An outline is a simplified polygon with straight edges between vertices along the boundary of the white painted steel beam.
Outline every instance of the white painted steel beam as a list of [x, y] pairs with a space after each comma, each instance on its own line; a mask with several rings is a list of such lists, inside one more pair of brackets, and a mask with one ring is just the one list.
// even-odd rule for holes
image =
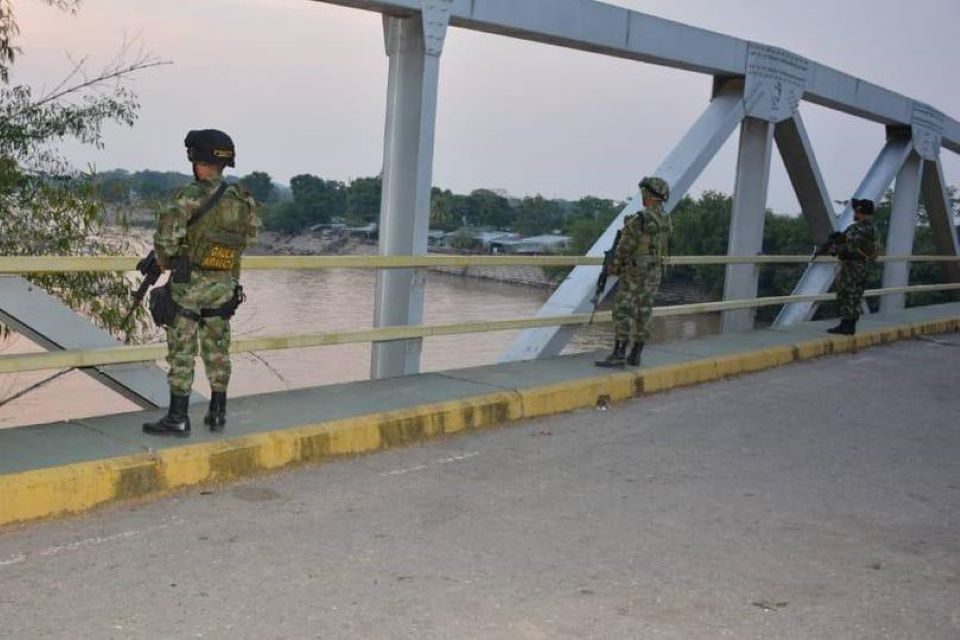
[[777, 124], [774, 135], [775, 140], [803, 214], [811, 228], [815, 242], [819, 245], [825, 243], [831, 233], [835, 231], [836, 215], [824, 182], [801, 115], [798, 111], [789, 119]]
[[[960, 241], [948, 195], [941, 162], [939, 158], [934, 161], [925, 161], [922, 182], [923, 201], [928, 217], [938, 255], [953, 256], [960, 255]], [[944, 262], [942, 266], [945, 280], [949, 282], [960, 282], [960, 263], [954, 262]]]
[[[686, 192], [743, 119], [746, 113], [742, 92], [735, 90], [722, 90], [711, 102], [705, 111], [656, 171], [651, 174], [663, 177], [671, 186], [671, 196], [664, 209], [669, 213]], [[589, 312], [600, 266], [578, 266], [572, 271], [540, 310], [537, 316], [553, 316]], [[524, 331], [511, 345], [502, 357], [501, 361], [524, 360], [558, 355], [574, 330], [569, 328], [546, 327]], [[622, 228], [624, 218], [637, 212], [643, 205], [638, 191], [587, 253], [588, 256], [601, 257], [612, 244], [617, 231]], [[610, 278], [606, 291], [612, 290], [616, 278]]]
[[[880, 201], [913, 150], [912, 141], [907, 137], [891, 136], [852, 197]], [[831, 263], [813, 263], [808, 266], [795, 290], [793, 295], [819, 294], [826, 293], [832, 284], [835, 276], [835, 265]], [[809, 320], [814, 314], [816, 307], [813, 302], [800, 302], [786, 305], [781, 311], [774, 323], [774, 327], [782, 327]], [[835, 228], [846, 229], [853, 221], [853, 212], [848, 204], [841, 215]]]
[[[742, 122], [731, 222], [728, 241], [728, 255], [754, 255], [762, 252], [764, 224], [769, 180], [774, 125], [764, 120], [748, 117]], [[724, 300], [748, 299], [757, 297], [759, 274], [759, 265], [741, 264], [727, 266], [724, 283]], [[753, 329], [755, 309], [742, 309], [722, 312], [720, 329], [721, 333], [732, 333]]]
[[[745, 76], [747, 67], [748, 41], [592, 0], [452, 0], [450, 24], [454, 26], [644, 62], [719, 76]], [[827, 66], [811, 62], [808, 70], [809, 78], [802, 98], [820, 105], [888, 125], [911, 126], [915, 101], [907, 97]], [[396, 15], [410, 15], [420, 11], [423, 0], [313, 0], [315, 1]], [[960, 154], [960, 122], [946, 116], [943, 123], [943, 146]]]
[[[435, 0], [430, 3], [431, 11], [404, 18], [384, 16], [385, 44], [389, 62], [386, 124], [379, 240], [380, 256], [425, 255], [427, 251], [439, 66], [449, 4], [446, 0]], [[378, 271], [375, 298], [374, 326], [421, 325], [423, 318], [425, 273], [421, 268]], [[422, 347], [421, 338], [374, 344], [371, 359], [371, 377], [375, 379], [419, 372]]]
[[[894, 199], [887, 233], [886, 248], [886, 255], [912, 255], [918, 218], [918, 212], [924, 161], [915, 151], [906, 161], [897, 176]], [[904, 287], [909, 284], [910, 263], [892, 262], [884, 264], [882, 288]], [[905, 295], [901, 293], [883, 297], [880, 302], [880, 309], [883, 313], [905, 308]]]
[[[123, 346], [118, 340], [66, 306], [54, 297], [19, 277], [0, 275], [0, 320], [35, 343], [50, 351], [96, 349]], [[89, 367], [79, 369], [145, 409], [166, 406], [170, 398], [165, 372], [153, 363], [132, 363], [95, 368]], [[193, 394], [193, 401], [204, 400], [199, 395]]]

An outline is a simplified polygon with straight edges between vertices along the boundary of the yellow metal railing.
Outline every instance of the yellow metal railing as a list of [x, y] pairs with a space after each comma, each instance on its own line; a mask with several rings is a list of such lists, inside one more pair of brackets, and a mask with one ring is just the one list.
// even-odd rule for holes
[[[559, 316], [427, 326], [402, 326], [352, 331], [237, 339], [231, 346], [232, 353], [314, 347], [420, 338], [471, 333], [526, 329], [553, 326], [580, 326], [588, 324], [590, 315]], [[166, 345], [122, 346], [100, 349], [59, 351], [35, 354], [0, 356], [0, 374], [75, 367], [89, 367], [158, 360], [166, 356]], [[835, 299], [834, 293], [817, 295], [785, 296], [680, 305], [655, 308], [653, 315], [659, 317], [688, 315], [700, 313], [764, 307], [804, 301], [821, 302]], [[937, 284], [870, 290], [864, 294], [871, 297], [905, 293], [960, 290], [960, 284]], [[611, 312], [596, 313], [595, 322], [611, 322]]]
[[[243, 258], [242, 267], [247, 270], [381, 269], [483, 266], [490, 267], [519, 266], [573, 266], [602, 264], [602, 258], [582, 256], [506, 256], [438, 255], [432, 254], [425, 256], [255, 256]], [[109, 272], [134, 271], [138, 257], [109, 256], [5, 256], [0, 258], [0, 274], [27, 274], [61, 272]], [[759, 255], [755, 256], [674, 256], [667, 258], [666, 263], [672, 265], [782, 264], [804, 264], [810, 262], [810, 256]], [[960, 262], [960, 256], [927, 256], [881, 256], [878, 262]], [[836, 258], [820, 257], [816, 262], [836, 262]]]

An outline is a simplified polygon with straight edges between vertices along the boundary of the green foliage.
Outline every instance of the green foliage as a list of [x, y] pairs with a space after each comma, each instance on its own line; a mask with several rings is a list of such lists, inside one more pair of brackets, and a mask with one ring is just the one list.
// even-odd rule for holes
[[515, 231], [526, 236], [533, 236], [552, 232], [563, 225], [561, 204], [554, 200], [548, 200], [539, 195], [532, 197], [525, 197], [521, 202], [517, 211], [517, 217], [514, 227]]
[[457, 249], [473, 251], [478, 250], [481, 246], [481, 242], [471, 233], [465, 229], [460, 229], [453, 234], [450, 238], [450, 246]]
[[[90, 73], [79, 63], [55, 89], [39, 94], [27, 85], [9, 86], [9, 70], [20, 50], [12, 40], [19, 32], [9, 0], [0, 0], [0, 101], [0, 254], [9, 256], [28, 255], [76, 255], [129, 253], [123, 242], [107, 242], [104, 229], [105, 217], [92, 176], [76, 172], [57, 151], [55, 144], [68, 140], [101, 147], [103, 126], [108, 123], [132, 126], [139, 108], [135, 95], [123, 83], [134, 72], [160, 64], [144, 57], [125, 63], [122, 55], [98, 73]], [[124, 331], [119, 325], [129, 303], [129, 284], [122, 274], [56, 274], [29, 278], [73, 308], [88, 313], [101, 326], [119, 335]], [[75, 9], [76, 2], [49, 0], [45, 3], [67, 10]], [[145, 315], [142, 310], [138, 319], [142, 328]]]
[[350, 223], [358, 226], [378, 221], [380, 213], [382, 182], [379, 177], [363, 177], [355, 179], [350, 183], [347, 193], [347, 206], [346, 217]]
[[240, 186], [251, 194], [258, 203], [264, 204], [273, 200], [276, 192], [273, 182], [269, 174], [261, 171], [255, 171], [241, 178], [239, 181]]
[[[673, 232], [669, 240], [669, 251], [671, 255], [721, 255], [726, 253], [732, 209], [732, 197], [715, 191], [706, 191], [698, 201], [687, 196], [680, 200], [671, 216]], [[704, 290], [709, 297], [716, 298], [723, 292], [724, 267], [716, 265], [674, 267], [669, 270], [671, 275], [694, 283]]]
[[585, 255], [596, 241], [615, 218], [622, 207], [622, 203], [618, 204], [611, 200], [587, 196], [573, 203], [571, 214], [565, 221], [564, 232], [572, 238], [568, 250], [571, 255]]
[[[465, 198], [463, 212], [469, 226], [491, 228], [499, 230], [507, 229], [514, 222], [515, 214], [507, 199], [492, 191], [484, 189], [478, 189], [473, 191]], [[518, 225], [513, 229], [519, 232]]]

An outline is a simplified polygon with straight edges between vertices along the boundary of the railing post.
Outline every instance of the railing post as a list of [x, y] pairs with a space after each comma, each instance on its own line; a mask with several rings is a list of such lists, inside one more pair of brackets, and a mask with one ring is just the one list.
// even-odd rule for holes
[[[389, 59], [382, 194], [379, 234], [379, 252], [381, 256], [406, 255], [426, 255], [427, 248], [440, 56], [449, 18], [451, 0], [421, 0], [422, 13], [407, 17], [384, 16], [385, 49]], [[374, 326], [421, 325], [423, 319], [425, 272], [421, 269], [378, 271], [375, 298]], [[422, 346], [421, 338], [373, 344], [371, 360], [371, 378], [381, 378], [419, 372]]]

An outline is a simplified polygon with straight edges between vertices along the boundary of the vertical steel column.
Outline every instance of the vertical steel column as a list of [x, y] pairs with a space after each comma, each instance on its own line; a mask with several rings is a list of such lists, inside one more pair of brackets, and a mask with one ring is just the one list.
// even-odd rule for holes
[[[941, 161], [938, 157], [935, 161], [926, 160], [922, 180], [923, 199], [938, 255], [955, 256], [960, 255], [960, 241], [946, 187]], [[941, 263], [945, 282], [960, 282], [960, 263], [954, 261]], [[960, 297], [955, 291], [954, 298]]]
[[[912, 153], [897, 176], [895, 193], [886, 242], [886, 254], [896, 256], [911, 255], [913, 251], [922, 176], [924, 170], [922, 158], [916, 153]], [[890, 288], [907, 286], [909, 282], [910, 262], [892, 262], [884, 264], [882, 288]], [[905, 305], [905, 294], [894, 294], [880, 299], [880, 311], [885, 312], [903, 309]]]
[[[423, 14], [403, 18], [384, 16], [385, 47], [389, 60], [382, 195], [379, 234], [379, 252], [381, 256], [426, 255], [430, 204], [440, 55], [449, 12], [449, 2], [443, 0], [431, 3], [431, 9], [439, 8], [439, 16], [425, 6]], [[421, 325], [423, 317], [425, 274], [421, 269], [379, 270], [376, 283], [374, 326]], [[371, 378], [378, 378], [417, 373], [420, 367], [422, 339], [412, 339], [385, 343], [373, 343], [371, 362]]]
[[[665, 178], [671, 186], [671, 196], [664, 208], [669, 213], [686, 192], [743, 119], [745, 112], [741, 86], [733, 85], [721, 86], [705, 111], [653, 174]], [[589, 312], [590, 302], [600, 270], [599, 266], [578, 266], [572, 271], [540, 310], [537, 316], [554, 316]], [[509, 361], [551, 357], [559, 354], [573, 333], [571, 328], [548, 327], [523, 331], [502, 356], [500, 361]], [[599, 257], [611, 246], [617, 231], [622, 228], [624, 218], [637, 212], [642, 206], [639, 192], [626, 205], [614, 221], [585, 255]], [[608, 292], [613, 289], [615, 278], [611, 278], [607, 287]]]
[[[748, 117], [742, 123], [733, 207], [728, 243], [728, 255], [758, 255], [762, 250], [764, 222], [767, 199], [774, 125], [764, 120]], [[724, 300], [755, 298], [757, 294], [759, 269], [756, 264], [727, 265], [724, 286]], [[755, 310], [747, 309], [722, 312], [721, 333], [727, 333], [752, 330]]]

